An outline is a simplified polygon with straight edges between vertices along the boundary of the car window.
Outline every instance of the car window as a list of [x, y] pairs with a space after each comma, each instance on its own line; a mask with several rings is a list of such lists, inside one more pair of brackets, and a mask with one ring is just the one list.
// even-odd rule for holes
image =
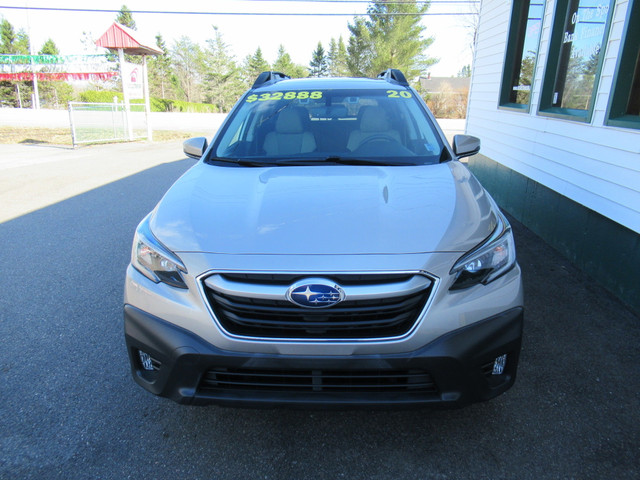
[[216, 158], [228, 160], [249, 159], [254, 162], [271, 162], [288, 159], [307, 160], [327, 160], [331, 158], [383, 159], [390, 164], [422, 164], [439, 162], [444, 146], [441, 139], [420, 103], [408, 89], [389, 88], [370, 90], [331, 89], [325, 90], [276, 90], [277, 86], [263, 93], [259, 90], [244, 97], [225, 126], [211, 152]]

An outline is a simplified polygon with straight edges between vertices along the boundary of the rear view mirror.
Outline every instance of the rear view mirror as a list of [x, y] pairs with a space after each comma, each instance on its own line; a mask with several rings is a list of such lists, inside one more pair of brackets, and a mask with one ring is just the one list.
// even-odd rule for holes
[[196, 138], [191, 138], [183, 142], [183, 151], [188, 157], [196, 159], [200, 159], [206, 150], [207, 148], [207, 139], [204, 137], [194, 137]]
[[477, 154], [479, 152], [481, 143], [479, 138], [473, 136], [467, 135], [455, 135], [453, 139], [453, 149], [458, 158], [462, 158]]

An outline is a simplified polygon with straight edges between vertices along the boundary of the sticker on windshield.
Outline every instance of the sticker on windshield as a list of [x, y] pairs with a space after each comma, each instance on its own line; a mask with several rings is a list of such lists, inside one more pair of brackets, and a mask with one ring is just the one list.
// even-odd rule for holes
[[407, 99], [412, 97], [412, 95], [409, 91], [403, 90], [387, 90], [388, 99], [389, 98], [403, 98]]
[[254, 94], [250, 95], [246, 98], [246, 102], [250, 103], [258, 101], [260, 102], [269, 101], [290, 100], [298, 100], [321, 99], [323, 95], [323, 91], [291, 91], [287, 92], [269, 92], [261, 94]]

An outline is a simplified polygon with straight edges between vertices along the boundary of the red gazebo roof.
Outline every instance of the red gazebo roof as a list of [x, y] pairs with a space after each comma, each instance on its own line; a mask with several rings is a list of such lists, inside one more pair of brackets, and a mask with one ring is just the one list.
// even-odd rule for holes
[[114, 22], [112, 26], [96, 41], [96, 45], [100, 47], [112, 49], [118, 49], [122, 48], [126, 53], [134, 55], [157, 55], [165, 53], [157, 47], [154, 42], [142, 38], [138, 32]]

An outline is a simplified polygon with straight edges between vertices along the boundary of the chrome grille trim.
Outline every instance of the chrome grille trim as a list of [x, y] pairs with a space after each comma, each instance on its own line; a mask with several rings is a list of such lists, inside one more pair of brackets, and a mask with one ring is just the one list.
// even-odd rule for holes
[[[326, 273], [238, 271], [209, 271], [198, 278], [201, 292], [213, 319], [223, 333], [232, 338], [246, 341], [319, 342], [358, 342], [397, 341], [412, 334], [433, 299], [439, 280], [423, 271], [351, 272]], [[292, 283], [319, 278], [329, 280], [344, 288], [348, 295], [342, 303], [322, 310], [301, 307], [286, 300], [286, 293]]]
[[[406, 281], [376, 285], [353, 285], [341, 286], [345, 293], [345, 300], [366, 300], [384, 298], [390, 298], [410, 295], [429, 288], [433, 282], [427, 277], [415, 275]], [[218, 273], [206, 278], [204, 282], [207, 287], [222, 294], [237, 297], [271, 300], [288, 300], [286, 295], [289, 285], [278, 285], [246, 283], [226, 279], [224, 275]], [[325, 277], [312, 277], [302, 276], [303, 280], [313, 283], [319, 281], [333, 281]]]

